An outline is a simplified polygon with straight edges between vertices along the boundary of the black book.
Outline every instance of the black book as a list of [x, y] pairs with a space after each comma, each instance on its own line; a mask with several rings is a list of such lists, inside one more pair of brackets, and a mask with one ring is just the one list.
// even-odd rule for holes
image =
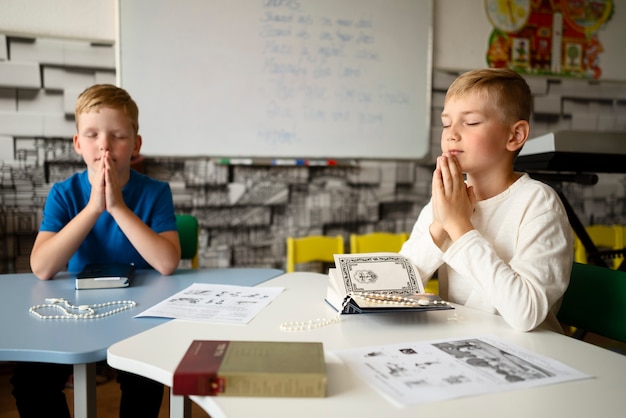
[[89, 264], [85, 266], [81, 272], [77, 274], [75, 284], [76, 289], [122, 288], [121, 287], [129, 287], [134, 276], [135, 268], [133, 264], [113, 263], [106, 264]]

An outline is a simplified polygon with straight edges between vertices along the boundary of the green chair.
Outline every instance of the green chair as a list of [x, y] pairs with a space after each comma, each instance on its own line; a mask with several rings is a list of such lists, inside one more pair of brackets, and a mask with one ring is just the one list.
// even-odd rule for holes
[[557, 315], [558, 320], [562, 323], [576, 328], [574, 337], [581, 339], [589, 332], [624, 343], [626, 343], [626, 272], [588, 264], [583, 264], [574, 262], [569, 286], [564, 295], [561, 307]]
[[181, 248], [181, 260], [191, 260], [191, 267], [195, 269], [198, 268], [198, 248], [199, 226], [197, 219], [195, 216], [187, 214], [176, 214], [176, 220], [179, 236]]

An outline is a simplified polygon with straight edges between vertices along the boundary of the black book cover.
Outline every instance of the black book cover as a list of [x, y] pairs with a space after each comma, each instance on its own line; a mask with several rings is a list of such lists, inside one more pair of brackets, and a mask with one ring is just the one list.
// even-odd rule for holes
[[85, 266], [81, 272], [77, 274], [75, 288], [79, 289], [116, 288], [129, 286], [134, 276], [135, 268], [133, 264], [113, 263], [106, 264], [89, 264]]

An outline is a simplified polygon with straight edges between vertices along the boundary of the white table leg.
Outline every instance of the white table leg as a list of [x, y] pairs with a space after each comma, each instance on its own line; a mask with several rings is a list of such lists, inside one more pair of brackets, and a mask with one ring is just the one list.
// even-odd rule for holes
[[189, 398], [185, 396], [173, 395], [170, 388], [170, 418], [191, 418], [191, 402]]
[[96, 404], [96, 363], [90, 363], [86, 364], [75, 364], [73, 367], [74, 374], [73, 378], [74, 384], [74, 416], [77, 418], [96, 418], [97, 411]]

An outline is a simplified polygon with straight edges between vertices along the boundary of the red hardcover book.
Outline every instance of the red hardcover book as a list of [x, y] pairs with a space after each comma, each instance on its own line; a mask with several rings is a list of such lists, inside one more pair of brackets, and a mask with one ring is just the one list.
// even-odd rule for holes
[[322, 342], [294, 342], [194, 340], [181, 360], [175, 371], [172, 390], [174, 395], [235, 396], [308, 397], [325, 397], [327, 378]]

